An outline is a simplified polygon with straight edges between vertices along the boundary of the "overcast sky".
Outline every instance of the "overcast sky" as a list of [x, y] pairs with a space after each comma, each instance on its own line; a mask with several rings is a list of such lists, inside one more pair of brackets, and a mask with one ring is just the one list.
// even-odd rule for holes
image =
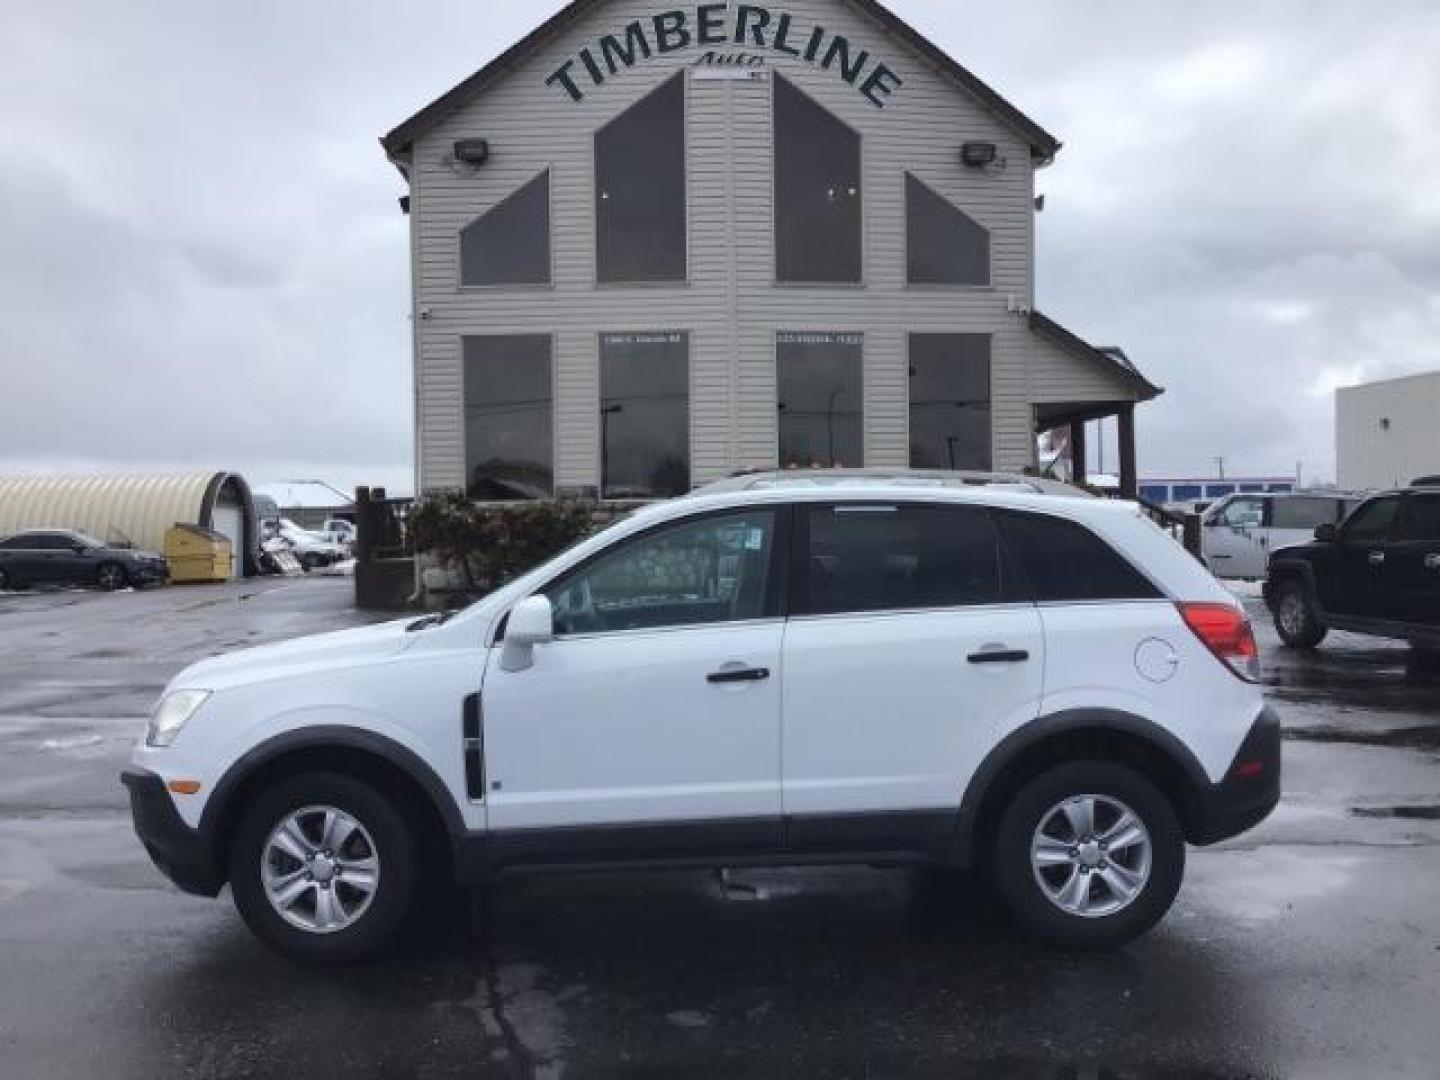
[[[0, 469], [203, 467], [237, 468], [256, 481], [303, 477], [410, 488], [410, 353], [406, 225], [394, 202], [404, 189], [375, 140], [563, 5], [485, 0], [375, 4], [363, 0], [5, 3], [0, 38]], [[1093, 343], [1120, 344], [1167, 395], [1140, 413], [1144, 473], [1208, 473], [1222, 454], [1231, 473], [1288, 473], [1304, 461], [1307, 478], [1333, 477], [1333, 390], [1337, 385], [1440, 367], [1440, 7], [1434, 0], [1387, 0], [1383, 6], [1340, 0], [1272, 0], [1200, 4], [1178, 0], [1026, 0], [1011, 4], [894, 0], [894, 9], [1067, 144], [1039, 184], [1050, 200], [1039, 229], [1038, 305]]]

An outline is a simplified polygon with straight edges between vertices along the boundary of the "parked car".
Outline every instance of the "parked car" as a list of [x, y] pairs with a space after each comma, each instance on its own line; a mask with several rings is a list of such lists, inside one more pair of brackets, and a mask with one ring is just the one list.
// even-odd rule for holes
[[443, 875], [471, 885], [511, 872], [570, 868], [922, 863], [986, 868], [1023, 928], [1064, 947], [1111, 947], [1145, 932], [1167, 912], [1181, 884], [1187, 843], [1211, 844], [1262, 821], [1280, 798], [1280, 725], [1261, 697], [1256, 644], [1243, 609], [1206, 570], [1129, 504], [995, 489], [822, 478], [745, 478], [642, 510], [461, 612], [306, 639], [202, 662], [169, 684], [126, 773], [136, 830], [158, 866], [186, 891], [214, 897], [226, 882], [251, 930], [280, 951], [308, 960], [352, 959], [385, 943], [425, 884]]
[[1282, 548], [1308, 541], [1321, 524], [1337, 524], [1360, 503], [1360, 497], [1346, 494], [1274, 494], [1235, 494], [1218, 501], [1202, 518], [1202, 549], [1205, 563], [1217, 577], [1225, 579], [1260, 580], [1265, 579], [1271, 553]]
[[327, 519], [319, 532], [321, 536], [347, 550], [353, 547], [356, 531], [356, 527], [350, 520], [338, 519]]
[[0, 542], [0, 591], [42, 584], [77, 585], [91, 586], [107, 591], [162, 583], [168, 579], [168, 566], [164, 558], [154, 553], [109, 547], [101, 541], [78, 532], [58, 530], [33, 530], [14, 535]]
[[1332, 628], [1406, 641], [1426, 651], [1440, 650], [1440, 487], [1420, 486], [1381, 494], [1365, 502], [1339, 526], [1321, 525], [1315, 532], [1313, 542], [1276, 551], [1271, 560], [1265, 595], [1283, 642], [1296, 648], [1311, 649], [1320, 645]]
[[291, 520], [282, 518], [278, 524], [277, 533], [289, 546], [302, 567], [307, 571], [329, 566], [344, 560], [349, 555], [345, 549], [322, 534], [301, 528]]

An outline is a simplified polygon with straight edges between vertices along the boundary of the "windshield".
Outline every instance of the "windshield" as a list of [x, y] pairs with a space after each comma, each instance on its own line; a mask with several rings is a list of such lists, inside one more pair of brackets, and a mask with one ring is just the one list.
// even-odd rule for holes
[[73, 537], [74, 541], [77, 546], [82, 546], [87, 549], [103, 548], [107, 545], [100, 540], [88, 535], [76, 533]]

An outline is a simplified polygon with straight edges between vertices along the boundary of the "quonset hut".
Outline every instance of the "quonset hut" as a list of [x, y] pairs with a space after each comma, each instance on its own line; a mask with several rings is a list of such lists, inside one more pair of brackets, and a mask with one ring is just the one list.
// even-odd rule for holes
[[211, 472], [170, 475], [0, 477], [0, 538], [31, 529], [60, 529], [84, 532], [107, 543], [163, 553], [166, 531], [176, 524], [200, 525], [230, 538], [235, 553], [235, 574], [249, 576], [257, 572], [259, 541], [258, 526], [251, 489], [243, 477], [233, 473]]

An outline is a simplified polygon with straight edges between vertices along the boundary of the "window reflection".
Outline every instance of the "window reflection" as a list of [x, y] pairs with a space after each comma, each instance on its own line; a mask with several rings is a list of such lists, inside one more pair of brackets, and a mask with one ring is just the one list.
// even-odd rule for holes
[[689, 334], [677, 331], [603, 334], [601, 338], [601, 413], [602, 487], [605, 497], [619, 499], [663, 498], [685, 494], [690, 488], [689, 415]]
[[550, 232], [550, 175], [547, 170], [461, 231], [461, 280], [463, 286], [487, 286], [549, 283], [551, 279]]
[[834, 283], [860, 282], [862, 278], [861, 212], [862, 208], [860, 136], [835, 116], [778, 74], [774, 79], [776, 279], [783, 282]]
[[986, 229], [914, 176], [906, 173], [907, 206], [907, 271], [909, 284], [962, 285], [987, 285], [990, 281], [990, 237]]
[[780, 466], [787, 468], [832, 467], [863, 467], [863, 415], [862, 382], [863, 335], [848, 333], [786, 333], [777, 335], [777, 370]]
[[910, 415], [911, 463], [914, 468], [987, 471], [992, 468], [991, 341], [987, 334], [911, 334], [910, 339]]
[[685, 87], [683, 74], [674, 77], [602, 129], [595, 137], [595, 171], [597, 250], [597, 279], [603, 283], [683, 281], [687, 274], [686, 243]]
[[548, 499], [553, 491], [551, 337], [544, 335], [466, 337], [464, 341], [464, 377], [467, 492], [472, 499], [490, 501]]

